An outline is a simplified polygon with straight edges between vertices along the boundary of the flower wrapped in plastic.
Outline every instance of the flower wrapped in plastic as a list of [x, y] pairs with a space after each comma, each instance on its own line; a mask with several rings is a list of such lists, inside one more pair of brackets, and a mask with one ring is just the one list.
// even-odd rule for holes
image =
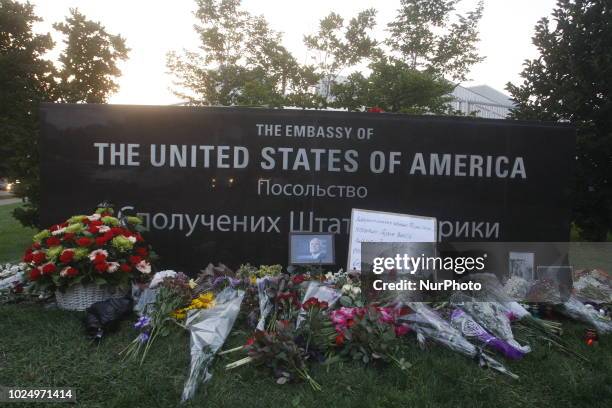
[[[332, 308], [342, 295], [342, 292], [330, 286], [320, 282], [315, 281], [311, 281], [308, 285], [301, 304], [305, 304], [308, 299], [314, 298], [322, 302], [326, 302], [328, 307]], [[297, 317], [296, 328], [299, 328], [306, 317], [306, 310], [302, 309]]]
[[494, 336], [489, 333], [470, 316], [461, 309], [454, 309], [451, 315], [451, 325], [460, 331], [466, 338], [473, 338], [492, 349], [497, 351], [506, 357], [514, 360], [521, 359], [525, 354], [520, 350], [513, 347], [505, 341]]
[[257, 330], [264, 331], [266, 319], [272, 311], [274, 304], [274, 295], [270, 293], [268, 289], [271, 284], [276, 278], [269, 276], [264, 276], [264, 277], [256, 279], [256, 284], [258, 293], [259, 305], [260, 313], [259, 320], [256, 326]]
[[606, 271], [599, 269], [595, 269], [591, 270], [586, 270], [575, 272], [573, 287], [578, 300], [600, 304], [612, 303], [612, 282], [609, 275]]
[[538, 332], [545, 334], [547, 340], [559, 342], [560, 338], [558, 337], [562, 332], [562, 327], [560, 323], [540, 319], [533, 316], [519, 303], [515, 300], [507, 293], [499, 280], [494, 274], [487, 273], [471, 274], [469, 279], [482, 285], [481, 291], [473, 291], [470, 295], [479, 301], [483, 301], [494, 302], [505, 309], [506, 314], [511, 321], [518, 320], [521, 326], [533, 333]]
[[597, 331], [602, 334], [607, 334], [612, 333], [612, 321], [608, 318], [599, 314], [595, 309], [581, 302], [573, 295], [571, 295], [568, 300], [561, 305], [558, 309], [561, 313], [571, 318], [594, 326]]
[[496, 360], [484, 353], [473, 344], [468, 341], [463, 335], [424, 303], [411, 302], [406, 305], [415, 312], [398, 318], [399, 321], [408, 323], [413, 330], [417, 333], [417, 339], [423, 348], [426, 339], [429, 339], [459, 353], [478, 360], [480, 365], [488, 367], [516, 379], [519, 377], [509, 371], [505, 366]]
[[506, 308], [497, 302], [485, 301], [480, 301], [474, 298], [455, 292], [451, 299], [454, 306], [459, 308], [470, 315], [478, 323], [492, 334], [508, 343], [509, 345], [523, 353], [527, 353], [532, 350], [528, 345], [522, 346], [515, 339], [512, 331], [510, 319], [506, 312]]
[[199, 383], [209, 381], [212, 376], [208, 369], [216, 353], [224, 344], [232, 328], [239, 313], [241, 304], [244, 297], [244, 291], [227, 287], [216, 296], [214, 307], [207, 309], [194, 309], [188, 311], [185, 326], [190, 332], [190, 341], [191, 359], [189, 375], [185, 383], [181, 399], [182, 402], [191, 399], [195, 393]]

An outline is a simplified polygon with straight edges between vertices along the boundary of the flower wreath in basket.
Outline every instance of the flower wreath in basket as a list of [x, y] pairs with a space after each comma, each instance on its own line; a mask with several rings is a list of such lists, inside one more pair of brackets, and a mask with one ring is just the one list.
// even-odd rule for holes
[[89, 216], [81, 215], [71, 217], [65, 222], [41, 231], [33, 237], [33, 244], [26, 250], [23, 260], [27, 265], [26, 277], [33, 282], [35, 288], [40, 290], [65, 289], [71, 285], [93, 283], [100, 286], [105, 285], [127, 287], [130, 281], [143, 282], [149, 280], [152, 268], [151, 262], [155, 255], [140, 234], [142, 221], [139, 217], [124, 217], [120, 220], [113, 216], [113, 208], [98, 208], [95, 213]]

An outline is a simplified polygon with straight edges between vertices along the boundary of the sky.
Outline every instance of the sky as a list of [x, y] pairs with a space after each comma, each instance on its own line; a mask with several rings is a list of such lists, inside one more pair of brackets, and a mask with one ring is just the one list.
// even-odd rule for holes
[[[110, 33], [123, 35], [131, 49], [129, 60], [120, 64], [123, 74], [119, 80], [120, 90], [110, 98], [109, 102], [119, 104], [146, 104], [165, 105], [182, 102], [172, 92], [172, 78], [166, 67], [166, 55], [170, 50], [197, 49], [198, 41], [193, 29], [195, 0], [31, 0], [37, 14], [45, 21], [35, 26], [37, 32], [53, 32], [51, 25], [55, 22], [63, 20], [71, 8], [76, 7], [90, 19], [101, 22]], [[535, 25], [540, 18], [550, 15], [557, 0], [485, 0], [485, 9], [480, 25], [479, 53], [487, 59], [472, 67], [467, 85], [487, 84], [503, 92], [507, 81], [518, 83], [524, 60], [538, 55], [531, 41]], [[333, 10], [348, 19], [361, 10], [374, 7], [378, 12], [376, 35], [378, 39], [384, 38], [386, 24], [392, 20], [400, 4], [398, 0], [243, 0], [243, 5], [250, 13], [265, 16], [273, 29], [284, 34], [283, 44], [302, 62], [307, 62], [310, 57], [303, 43], [303, 36], [316, 31], [318, 21]], [[478, 0], [462, 0], [460, 11], [473, 8]]]

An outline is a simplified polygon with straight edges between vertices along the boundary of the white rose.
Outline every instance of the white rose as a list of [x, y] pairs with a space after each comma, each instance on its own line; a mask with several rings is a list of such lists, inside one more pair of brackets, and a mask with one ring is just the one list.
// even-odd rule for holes
[[112, 273], [116, 272], [119, 268], [120, 264], [117, 262], [109, 262], [107, 272]]
[[96, 221], [100, 220], [101, 216], [100, 214], [94, 214], [86, 218], [90, 221]]
[[93, 251], [88, 255], [89, 259], [93, 261], [99, 253], [105, 256], [106, 257], [108, 257], [108, 253], [106, 250], [98, 249]]
[[61, 228], [51, 232], [52, 235], [55, 236], [63, 234], [66, 230], [65, 226], [64, 228]]
[[136, 243], [137, 240], [136, 237], [132, 236], [130, 236], [127, 238], [132, 244]]
[[111, 228], [109, 226], [103, 225], [98, 227], [98, 232], [101, 233], [105, 233], [109, 231], [110, 231]]
[[147, 261], [143, 260], [137, 264], [136, 267], [137, 270], [144, 274], [150, 274], [151, 272], [151, 265]]

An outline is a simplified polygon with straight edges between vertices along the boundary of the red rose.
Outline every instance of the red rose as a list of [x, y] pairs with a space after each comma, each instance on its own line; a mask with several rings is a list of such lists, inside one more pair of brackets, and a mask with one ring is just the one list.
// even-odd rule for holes
[[342, 332], [335, 337], [335, 344], [338, 346], [340, 346], [344, 344], [345, 338], [344, 334]]
[[57, 269], [54, 263], [46, 263], [42, 268], [42, 273], [46, 275], [49, 274], [55, 273]]
[[37, 249], [41, 249], [41, 245], [38, 243], [34, 243], [33, 246], [33, 248]]
[[93, 262], [97, 264], [97, 263], [101, 263], [105, 262], [107, 257], [105, 254], [101, 253], [96, 253], [95, 257], [94, 258]]
[[46, 257], [46, 256], [44, 252], [37, 252], [32, 255], [32, 259], [35, 264], [38, 265], [45, 261]]
[[29, 278], [30, 280], [34, 281], [39, 279], [41, 275], [41, 272], [39, 268], [35, 268], [30, 271]]
[[140, 233], [138, 233], [134, 236], [136, 236], [137, 242], [144, 242], [144, 239]]
[[57, 246], [61, 244], [61, 242], [59, 238], [55, 237], [51, 237], [46, 239], [46, 245], [49, 247]]
[[103, 222], [100, 220], [93, 220], [95, 221], [91, 221], [90, 224], [92, 226], [98, 226], [98, 227], [103, 225]]
[[82, 237], [76, 240], [77, 245], [82, 246], [80, 247], [85, 247], [89, 246], [93, 243], [92, 239], [91, 239], [87, 237]]
[[135, 253], [140, 256], [142, 257], [146, 257], [148, 255], [148, 251], [147, 248], [143, 247], [138, 247], [140, 248], [136, 248]]
[[100, 273], [106, 272], [108, 269], [108, 264], [105, 262], [99, 262], [94, 265], [95, 269]]
[[78, 275], [78, 271], [77, 269], [73, 267], [69, 267], [66, 271], [66, 275], [70, 277], [74, 277], [74, 276]]
[[303, 274], [301, 274], [294, 276], [292, 279], [293, 283], [297, 285], [303, 283], [305, 280], [305, 278]]
[[24, 256], [23, 259], [24, 262], [29, 263], [33, 261], [33, 255], [31, 251], [32, 250], [28, 250]]
[[75, 235], [74, 233], [66, 233], [62, 238], [63, 241], [69, 241], [73, 240], [73, 239]]
[[128, 264], [125, 263], [120, 265], [120, 268], [122, 272], [128, 273], [132, 271], [132, 267]]
[[110, 230], [110, 231], [114, 236], [123, 234], [125, 230], [124, 228], [118, 227], [112, 227]]
[[64, 251], [63, 251], [59, 258], [62, 263], [66, 264], [72, 261], [74, 257], [74, 251], [70, 250], [66, 250]]
[[104, 237], [97, 237], [99, 238], [95, 238], [95, 242], [97, 246], [101, 247], [105, 245], [108, 241], [109, 240]]
[[92, 233], [93, 234], [97, 234], [99, 229], [98, 227], [94, 225], [90, 225], [88, 228], [88, 232]]
[[48, 229], [52, 232], [60, 229], [63, 227], [59, 224], [57, 224], [52, 226]]
[[134, 255], [129, 257], [129, 261], [132, 265], [136, 265], [142, 261], [142, 258], [140, 256], [136, 256]]

